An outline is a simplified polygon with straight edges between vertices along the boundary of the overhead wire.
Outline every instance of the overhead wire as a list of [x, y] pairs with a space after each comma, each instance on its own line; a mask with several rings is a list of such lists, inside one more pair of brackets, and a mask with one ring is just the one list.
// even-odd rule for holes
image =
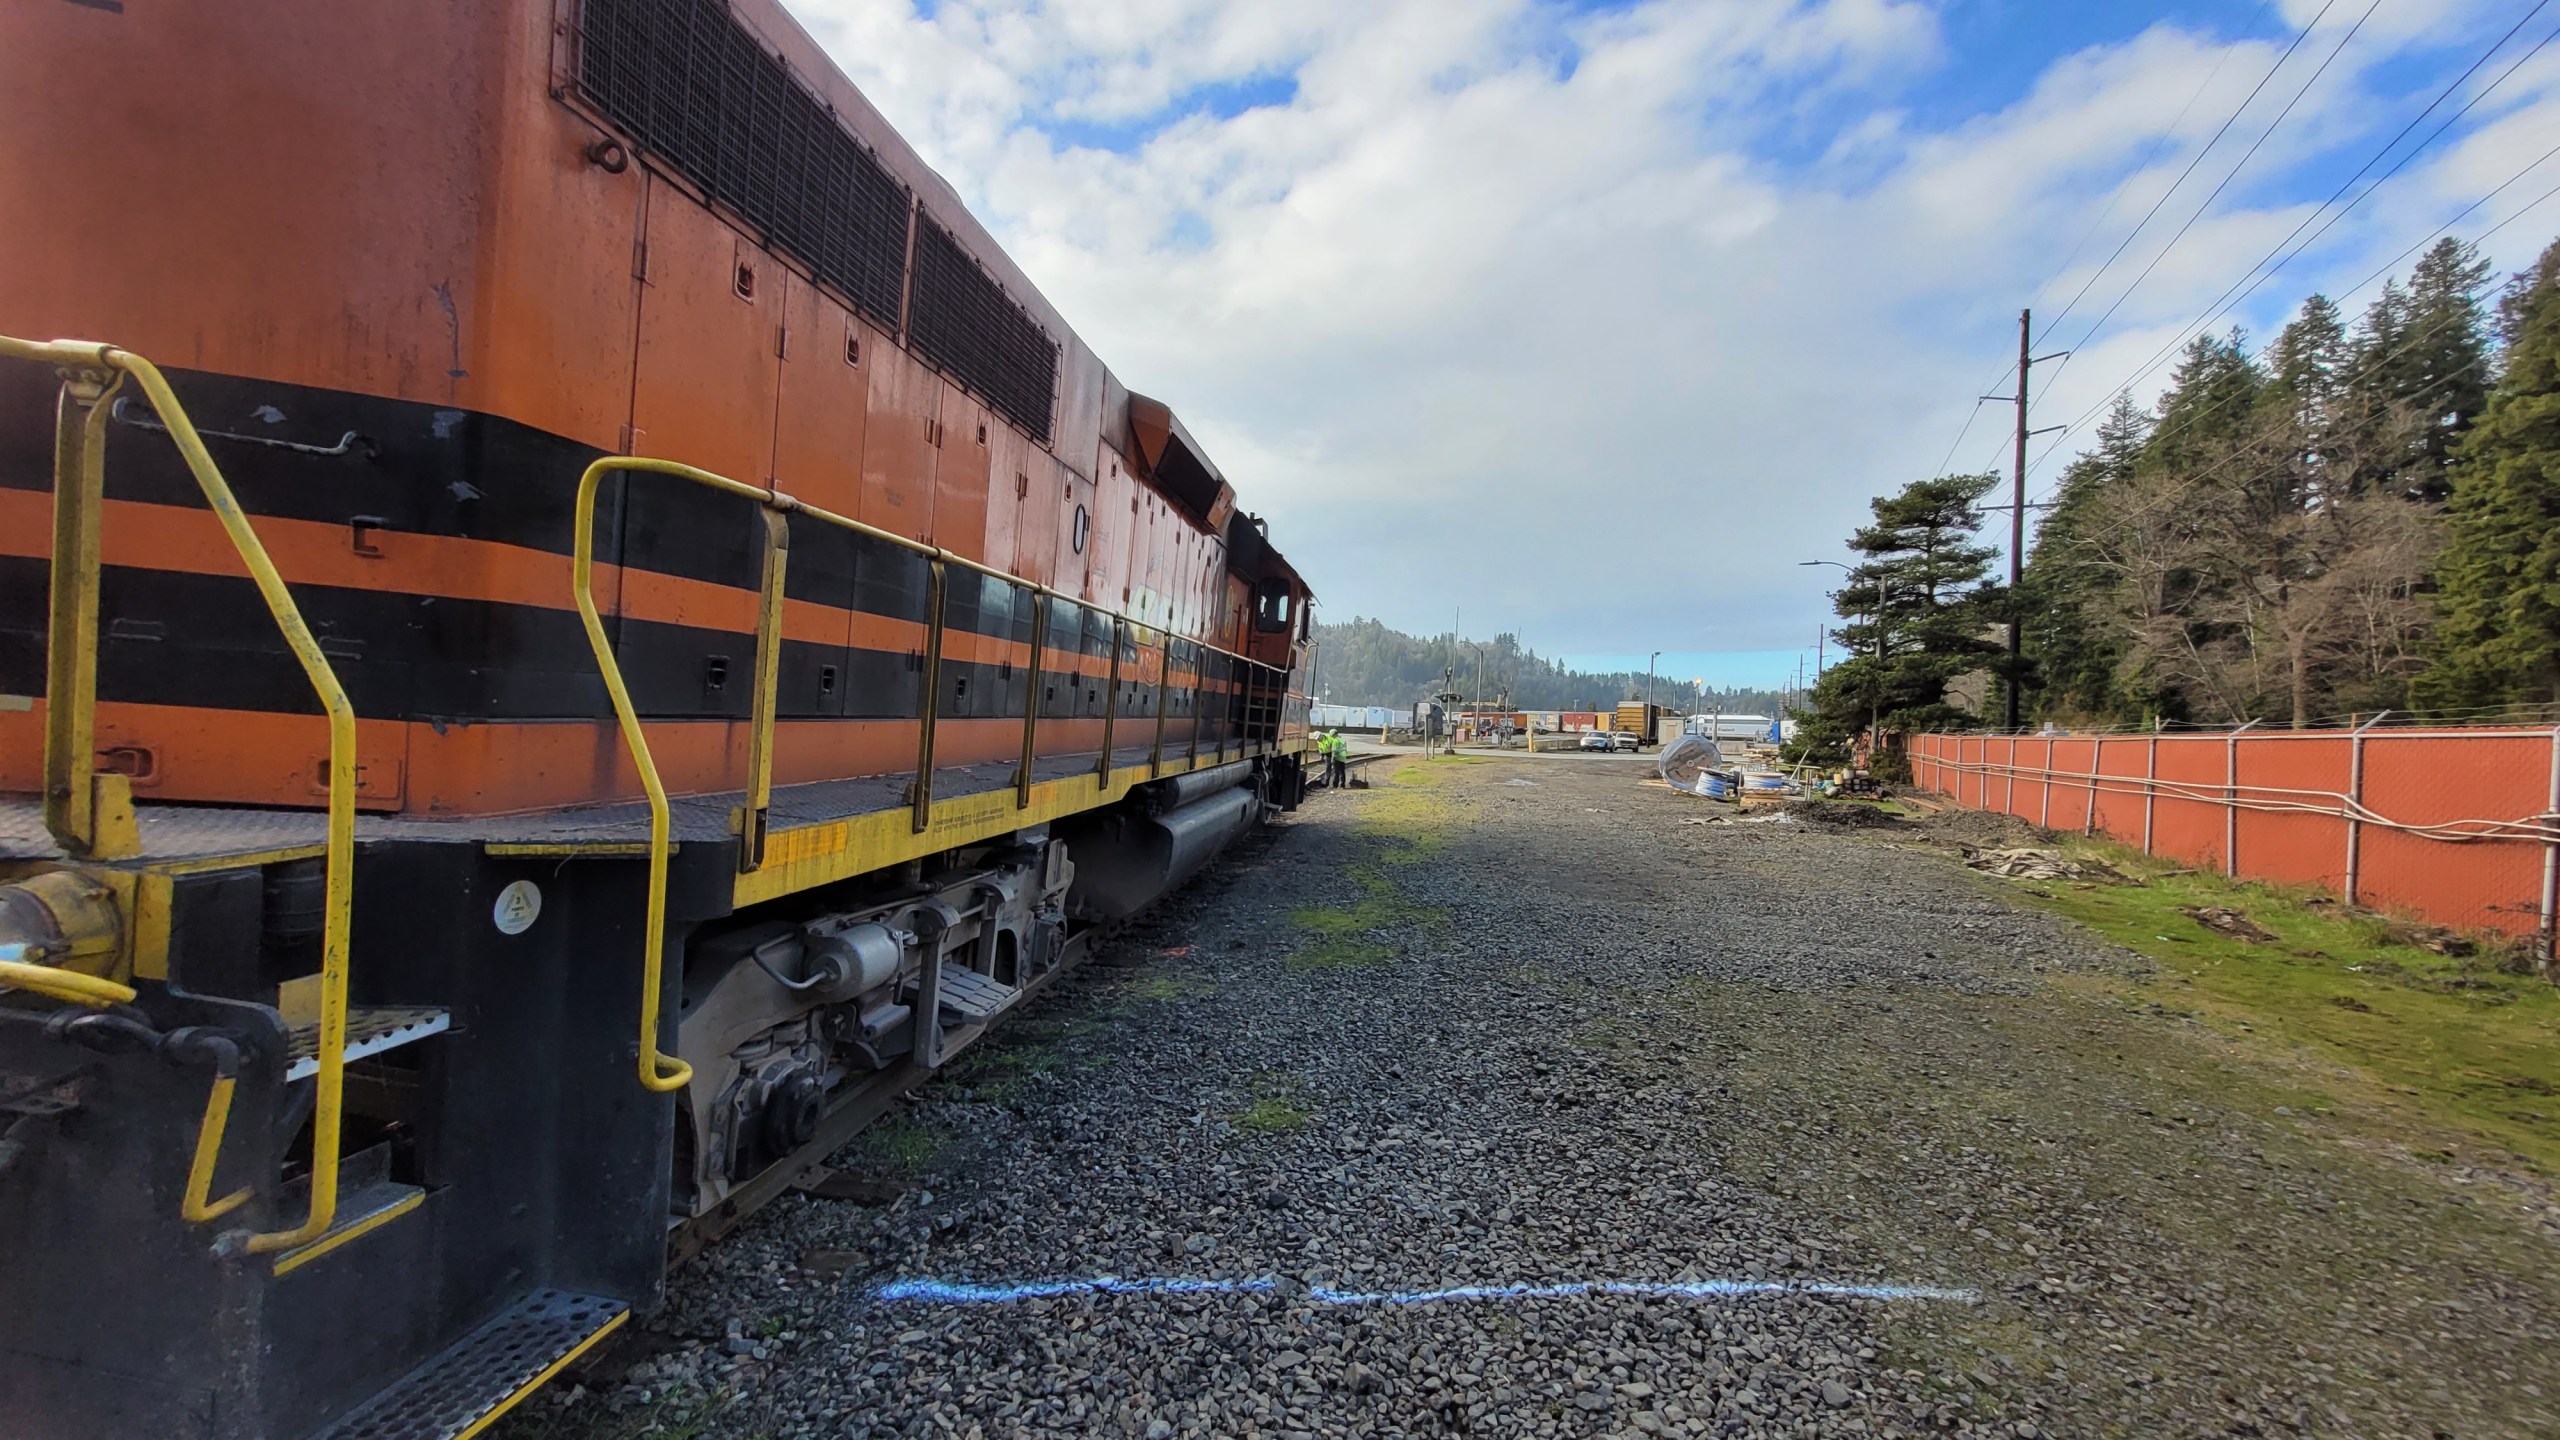
[[[2330, 212], [2330, 207], [2451, 96], [2552, 2], [2537, 0], [2533, 7], [2445, 88], [2271, 250], [2255, 262], [2196, 319], [2185, 323], [2175, 336], [2138, 367], [2131, 376], [2074, 419], [2039, 454], [2031, 470], [2083, 428], [2097, 414], [2112, 404], [2116, 395], [2130, 390], [2175, 354], [2188, 338], [2230, 311], [2308, 249], [2333, 226], [2413, 161], [2526, 63], [2560, 37], [2560, 28], [2545, 35], [2463, 105], [2357, 196]], [[2499, 192], [2493, 191], [2427, 236], [2433, 238]], [[2288, 253], [2285, 248], [2326, 211], [2329, 218]], [[2520, 172], [2505, 183], [2512, 184], [2526, 172]]]
[[[2380, 6], [2383, 0], [2372, 0], [2365, 12], [2360, 15], [2240, 158], [2103, 314], [2095, 321], [2071, 349], [2074, 354], [2085, 349], [2092, 338], [2140, 287], [2193, 227], [2208, 213], [2214, 202], [2283, 123]], [[2335, 2], [2330, 0], [2305, 28], [2302, 39], [2307, 37]], [[2070, 361], [2067, 353], [2055, 371], [2057, 377]]]
[[[2342, 386], [2351, 385], [2370, 376], [2383, 366], [2442, 334], [2447, 328], [2462, 317], [2449, 314], [2403, 340], [2399, 346], [2370, 360], [2338, 379], [2337, 383]], [[2556, 185], [2496, 224], [2481, 232], [2478, 240], [2485, 240], [2560, 194], [2560, 185]], [[2153, 436], [2153, 440], [2173, 438], [2233, 403], [2233, 399], [2227, 398], [2202, 407], [2184, 419], [2177, 427]], [[2139, 513], [2146, 514], [2158, 503], [2182, 494], [2194, 485], [2215, 476], [2220, 470], [2220, 466], [2213, 466], [2199, 471], [2174, 489], [2161, 496]], [[2489, 356], [2484, 354], [2436, 379], [2429, 387], [2429, 392], [2446, 384], [2485, 363]], [[2560, 147], [2556, 147], [2509, 181], [2509, 185], [2556, 154], [2560, 154]], [[2392, 267], [2386, 266], [2357, 287], [2359, 291], [2388, 272]], [[2250, 478], [2253, 481], [2273, 472], [2273, 466]]]
[[[2231, 48], [2225, 48], [2209, 71], [2168, 126], [2155, 137], [2143, 160], [2122, 178], [2104, 206], [2048, 278], [2031, 293], [2041, 294], [2061, 278], [2130, 187], [2134, 179], [2146, 171], [2220, 72], [2232, 52]], [[2065, 319], [2096, 280], [2104, 274], [2177, 188], [2196, 167], [2205, 155], [2238, 118], [2292, 51], [2291, 45], [2277, 63], [2215, 132], [2214, 136], [2191, 158], [2187, 167], [2162, 195], [2105, 262], [2101, 264], [2051, 324], [2058, 324]], [[1993, 402], [1991, 397], [1982, 393], [2004, 382], [2017, 371], [2013, 361], [1992, 381], [1977, 388], [1977, 397], [1934, 473], [1944, 475], [1984, 404]], [[2274, 0], [2262, 0], [2252, 23], [2263, 20], [2273, 7]], [[2292, 43], [2297, 47], [2309, 32], [2307, 27]]]
[[2326, 0], [2319, 12], [2305, 25], [2241, 101], [2146, 212], [2063, 309], [2066, 316], [2124, 253], [2251, 105], [2336, 4], [2336, 0]]

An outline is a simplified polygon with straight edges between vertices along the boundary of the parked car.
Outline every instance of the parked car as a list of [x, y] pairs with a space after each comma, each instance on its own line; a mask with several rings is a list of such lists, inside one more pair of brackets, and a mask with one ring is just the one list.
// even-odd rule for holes
[[1612, 749], [1632, 753], [1637, 752], [1640, 747], [1639, 735], [1630, 731], [1618, 731], [1611, 734]]
[[1594, 730], [1583, 734], [1578, 743], [1578, 749], [1586, 751], [1612, 752], [1615, 748], [1614, 737], [1610, 732]]

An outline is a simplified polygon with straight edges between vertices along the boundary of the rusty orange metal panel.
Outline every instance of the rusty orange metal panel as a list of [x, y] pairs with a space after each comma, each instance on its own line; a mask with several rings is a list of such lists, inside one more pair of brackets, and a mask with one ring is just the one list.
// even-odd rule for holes
[[482, 304], [476, 258], [482, 214], [492, 197], [488, 121], [511, 91], [542, 87], [513, 48], [510, 23], [495, 6], [436, 6], [421, 10], [245, 1], [218, 5], [12, 5], [0, 58], [0, 192], [16, 210], [8, 262], [0, 265], [0, 309], [13, 333], [107, 339], [171, 366], [205, 368], [466, 406], [481, 402], [472, 378]]
[[[106, 767], [127, 773], [137, 802], [177, 799], [217, 803], [322, 806], [327, 796], [328, 734], [321, 716], [109, 702], [96, 706], [96, 746]], [[357, 721], [358, 806], [377, 811], [401, 810], [407, 797], [407, 723], [394, 720]], [[0, 793], [39, 793], [45, 704], [40, 697], [28, 711], [0, 711]]]
[[1130, 596], [1129, 564], [1137, 486], [1117, 454], [1104, 450], [1092, 513], [1091, 533], [1087, 549], [1084, 598], [1107, 609], [1123, 609]]
[[671, 459], [751, 484], [767, 483], [772, 465], [785, 269], [698, 203], [664, 180], [652, 180], [647, 210], [645, 276], [639, 328], [638, 365], [632, 396], [633, 453]]
[[982, 531], [981, 560], [992, 567], [1017, 575], [1028, 574], [1018, 563], [1017, 542], [1023, 511], [1032, 491], [1032, 458], [1039, 453], [1024, 436], [1006, 424], [992, 426], [987, 464], [986, 516]]
[[1061, 467], [1054, 515], [1055, 537], [1052, 588], [1062, 593], [1090, 598], [1089, 581], [1092, 557], [1096, 549], [1092, 533], [1095, 513], [1099, 505], [1099, 486], [1092, 480]]
[[986, 559], [992, 432], [1002, 426], [992, 421], [988, 411], [962, 390], [946, 381], [942, 384], [938, 404], [940, 450], [936, 460], [931, 541], [942, 548], [981, 562]]
[[877, 360], [866, 358], [868, 413], [863, 447], [861, 508], [854, 517], [874, 526], [921, 542], [931, 538], [937, 463], [941, 380], [928, 368], [897, 347], [884, 346]]
[[859, 506], [867, 399], [866, 366], [876, 362], [890, 344], [795, 272], [787, 274], [783, 321], [789, 338], [781, 361], [773, 463], [774, 483], [792, 495], [846, 516], [855, 516]]

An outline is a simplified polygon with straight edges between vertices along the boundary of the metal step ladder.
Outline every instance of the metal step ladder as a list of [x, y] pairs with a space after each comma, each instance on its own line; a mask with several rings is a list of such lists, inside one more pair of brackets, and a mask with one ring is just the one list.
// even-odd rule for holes
[[[441, 1008], [417, 1006], [350, 1006], [348, 1011], [345, 1058], [350, 1061], [375, 1055], [448, 1031], [451, 1027], [450, 1011]], [[319, 1024], [314, 1020], [292, 1026], [286, 1080], [290, 1083], [318, 1075]]]
[[554, 1289], [540, 1289], [508, 1305], [327, 1429], [317, 1440], [466, 1440], [482, 1431], [629, 1318], [629, 1308], [617, 1300]]
[[938, 1017], [943, 1025], [984, 1025], [1013, 1005], [1023, 994], [1021, 988], [1005, 984], [979, 972], [948, 964], [939, 974], [937, 987]]

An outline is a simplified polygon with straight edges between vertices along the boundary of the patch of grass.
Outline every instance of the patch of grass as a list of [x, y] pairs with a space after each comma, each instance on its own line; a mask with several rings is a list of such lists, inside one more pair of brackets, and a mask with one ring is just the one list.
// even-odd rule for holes
[[1242, 1134], [1266, 1136], [1292, 1133], [1302, 1128], [1314, 1113], [1302, 1100], [1296, 1078], [1285, 1072], [1260, 1072], [1248, 1078], [1248, 1085], [1253, 1098], [1246, 1108], [1230, 1117], [1232, 1125]]
[[1267, 1135], [1291, 1133], [1303, 1127], [1312, 1114], [1286, 1099], [1275, 1097], [1261, 1097], [1233, 1118], [1236, 1128], [1250, 1134]]
[[[2185, 871], [2116, 845], [2072, 846], [2136, 878], [2136, 885], [2016, 887], [2018, 892], [2157, 962], [2163, 974], [2144, 997], [2186, 1009], [2225, 1033], [2253, 1032], [2315, 1058], [2332, 1084], [2363, 1077], [2363, 1094], [2340, 1098], [2416, 1109], [2428, 1120], [2506, 1150], [2544, 1173], [2560, 1173], [2560, 991], [2536, 978], [2503, 972], [2496, 951], [2450, 957], [2407, 942], [2407, 927], [2314, 900], [2316, 893]], [[2218, 933], [2182, 911], [2218, 906], [2236, 909], [2276, 939], [2254, 943]]]
[[1293, 973], [1357, 969], [1386, 964], [1392, 959], [1393, 953], [1386, 945], [1374, 942], [1335, 938], [1317, 941], [1294, 952], [1284, 961], [1284, 968]]
[[866, 1128], [856, 1142], [866, 1162], [893, 1175], [913, 1176], [925, 1169], [941, 1151], [943, 1142], [936, 1131], [903, 1113], [884, 1117]]

